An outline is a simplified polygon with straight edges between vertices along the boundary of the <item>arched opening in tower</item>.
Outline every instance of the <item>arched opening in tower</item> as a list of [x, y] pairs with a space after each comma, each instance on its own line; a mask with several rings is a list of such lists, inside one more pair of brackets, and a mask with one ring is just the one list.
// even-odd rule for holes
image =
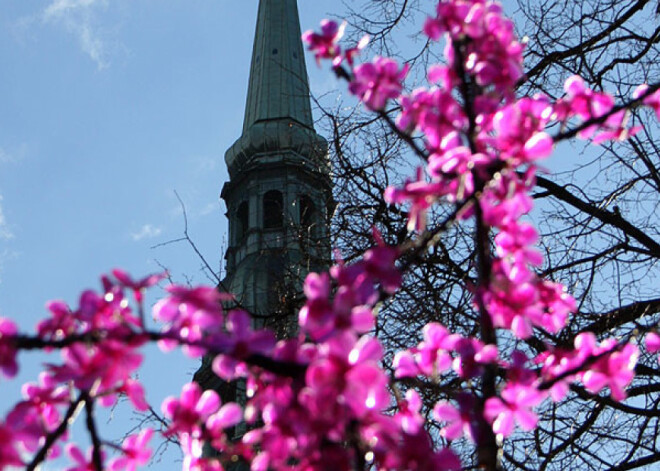
[[275, 190], [267, 191], [263, 198], [263, 227], [266, 229], [274, 229], [283, 227], [283, 200], [282, 193]]

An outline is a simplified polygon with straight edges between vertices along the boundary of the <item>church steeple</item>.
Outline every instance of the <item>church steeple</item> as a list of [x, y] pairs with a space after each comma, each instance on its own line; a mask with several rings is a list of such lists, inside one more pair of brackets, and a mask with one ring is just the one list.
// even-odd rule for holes
[[227, 276], [224, 285], [239, 297], [244, 307], [263, 317], [282, 309], [275, 305], [283, 289], [299, 288], [304, 275], [311, 269], [317, 270], [324, 267], [317, 261], [329, 258], [328, 241], [328, 210], [332, 201], [326, 141], [315, 132], [296, 0], [260, 0], [259, 4], [242, 135], [224, 155], [231, 179], [224, 185], [221, 196], [227, 204], [230, 232], [226, 260]]
[[[226, 203], [229, 222], [229, 234], [226, 255], [226, 275], [219, 288], [233, 294], [240, 306], [253, 314], [254, 327], [270, 327], [281, 337], [292, 335], [295, 329], [303, 279], [308, 272], [326, 269], [329, 258], [329, 214], [332, 209], [332, 188], [326, 141], [314, 131], [296, 0], [260, 0], [242, 135], [224, 155], [231, 179], [223, 185], [221, 196]], [[225, 401], [245, 402], [245, 382], [226, 383], [214, 374], [211, 367], [212, 358], [207, 355], [193, 378], [204, 388], [217, 390]], [[238, 425], [235, 429], [236, 438], [246, 431]], [[215, 452], [207, 446], [205, 456], [213, 456]], [[240, 466], [229, 469], [244, 469]]]
[[310, 101], [310, 93], [302, 43], [297, 4], [297, 0], [260, 0], [256, 27], [242, 135], [224, 155], [231, 179], [256, 163], [255, 156], [270, 152], [290, 150], [320, 171], [327, 172], [326, 154], [327, 144], [314, 130]]
[[309, 96], [309, 88], [302, 44], [297, 5], [296, 0], [262, 0], [259, 4], [258, 16], [252, 58], [246, 108], [243, 129], [244, 134], [254, 124], [261, 121], [284, 119], [288, 118], [309, 129], [313, 129], [312, 117]]

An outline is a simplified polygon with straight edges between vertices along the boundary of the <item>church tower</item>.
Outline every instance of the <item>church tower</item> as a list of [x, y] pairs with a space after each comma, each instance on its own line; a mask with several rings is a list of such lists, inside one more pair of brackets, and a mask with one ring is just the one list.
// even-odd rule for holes
[[[297, 309], [300, 305], [302, 281], [308, 272], [322, 270], [329, 261], [329, 212], [332, 207], [332, 191], [326, 141], [314, 131], [309, 88], [296, 0], [260, 0], [259, 5], [242, 134], [225, 154], [230, 180], [222, 187], [221, 197], [226, 203], [229, 226], [228, 248], [226, 254], [226, 276], [219, 289], [235, 294], [238, 305], [252, 314], [254, 327], [266, 326], [274, 330], [280, 338], [294, 334], [297, 323]], [[235, 400], [226, 396], [240, 397], [241, 393], [225, 384], [211, 372], [210, 358], [205, 360], [194, 378], [203, 387], [219, 390], [224, 400]]]

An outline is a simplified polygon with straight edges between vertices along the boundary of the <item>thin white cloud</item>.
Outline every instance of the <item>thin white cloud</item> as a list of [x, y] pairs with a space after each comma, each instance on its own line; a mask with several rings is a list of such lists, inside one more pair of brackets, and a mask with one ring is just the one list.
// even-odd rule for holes
[[8, 240], [13, 238], [14, 236], [9, 227], [6, 220], [3, 210], [2, 204], [3, 198], [0, 194], [0, 239]]
[[131, 238], [135, 241], [141, 241], [139, 240], [154, 238], [158, 236], [162, 233], [162, 229], [154, 226], [150, 224], [146, 224], [141, 227], [139, 231], [131, 233]]
[[28, 155], [29, 151], [29, 146], [26, 144], [22, 144], [8, 152], [4, 147], [0, 147], [0, 164], [13, 164], [19, 162]]
[[98, 30], [96, 18], [99, 9], [105, 9], [108, 5], [108, 0], [53, 0], [42, 12], [42, 20], [47, 23], [57, 24], [62, 26], [77, 38], [81, 48], [97, 65], [100, 70], [109, 66], [107, 48]]
[[215, 212], [220, 212], [220, 206], [219, 202], [211, 202], [202, 207], [199, 213], [200, 216], [206, 216]]

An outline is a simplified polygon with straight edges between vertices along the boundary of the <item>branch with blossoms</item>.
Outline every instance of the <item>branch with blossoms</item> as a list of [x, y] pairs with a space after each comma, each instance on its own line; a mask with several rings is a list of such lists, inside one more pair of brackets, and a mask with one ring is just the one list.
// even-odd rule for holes
[[[539, 371], [527, 370], [528, 381], [504, 383], [494, 377], [494, 365], [510, 371], [509, 365], [496, 356], [498, 331], [509, 330], [518, 339], [530, 339], [536, 329], [553, 334], [561, 333], [570, 312], [575, 311], [575, 300], [558, 284], [544, 280], [535, 273], [544, 257], [533, 247], [539, 237], [532, 225], [521, 220], [533, 207], [530, 191], [535, 186], [537, 162], [549, 156], [556, 142], [578, 136], [598, 144], [610, 140], [625, 140], [641, 128], [628, 126], [629, 109], [644, 104], [660, 115], [658, 84], [638, 86], [629, 102], [617, 105], [611, 95], [591, 91], [579, 76], [567, 79], [564, 97], [554, 102], [542, 94], [516, 100], [515, 90], [524, 78], [522, 63], [523, 46], [514, 36], [512, 23], [503, 17], [500, 5], [495, 2], [469, 1], [442, 1], [437, 4], [436, 16], [428, 19], [423, 30], [431, 40], [445, 40], [445, 65], [432, 66], [427, 72], [431, 88], [419, 88], [410, 93], [403, 93], [407, 66], [400, 67], [393, 59], [378, 57], [371, 62], [355, 65], [356, 52], [364, 47], [364, 41], [344, 54], [339, 44], [343, 29], [326, 20], [320, 33], [308, 32], [303, 36], [319, 59], [331, 59], [336, 76], [349, 81], [348, 89], [367, 107], [391, 123], [386, 105], [398, 101], [397, 132], [423, 160], [426, 168], [402, 186], [387, 189], [386, 202], [410, 205], [409, 229], [419, 232], [418, 240], [433, 240], [426, 229], [426, 213], [434, 204], [447, 203], [456, 205], [470, 203], [468, 212], [455, 213], [459, 219], [474, 218], [478, 285], [472, 289], [475, 308], [480, 314], [481, 338], [473, 348], [475, 357], [487, 349], [489, 361], [481, 359], [480, 373], [464, 377], [482, 379], [480, 395], [471, 398], [469, 409], [480, 409], [468, 427], [480, 453], [479, 465], [491, 470], [498, 467], [492, 432], [503, 436], [512, 435], [515, 418], [526, 431], [535, 427], [536, 417], [531, 411], [548, 396], [543, 392], [550, 388], [553, 400], [562, 400], [571, 380], [581, 380], [590, 392], [596, 392], [608, 385], [615, 400], [625, 399], [624, 386], [630, 383], [638, 353], [635, 344], [608, 339], [598, 346], [592, 333], [577, 336], [574, 350], [565, 352], [551, 347], [542, 356], [522, 362], [548, 363]], [[444, 349], [443, 362], [420, 367], [420, 347], [395, 356], [398, 377], [433, 376], [451, 369], [458, 339], [448, 333], [446, 343], [431, 348], [435, 357]], [[649, 333], [650, 351], [655, 351], [655, 333]], [[483, 433], [483, 420], [492, 424], [492, 431]], [[553, 137], [548, 132], [554, 125], [562, 129]], [[424, 140], [424, 149], [417, 146], [419, 136]], [[495, 249], [492, 255], [488, 248], [493, 242]]]
[[[556, 141], [575, 135], [598, 143], [632, 136], [639, 129], [627, 127], [626, 107], [616, 106], [611, 96], [590, 90], [578, 76], [567, 79], [564, 97], [554, 102], [542, 94], [518, 99], [514, 92], [524, 78], [522, 55], [524, 48], [498, 3], [479, 0], [441, 0], [422, 29], [431, 41], [443, 40], [445, 62], [428, 68], [429, 86], [404, 93], [407, 68], [383, 57], [357, 64], [367, 40], [345, 50], [339, 43], [345, 26], [325, 20], [320, 33], [308, 32], [302, 37], [319, 60], [331, 59], [333, 69], [364, 106], [386, 121], [422, 160], [423, 167], [402, 186], [388, 188], [383, 197], [390, 204], [409, 205], [410, 240], [399, 246], [388, 246], [374, 230], [375, 245], [353, 264], [338, 261], [327, 273], [308, 274], [303, 286], [306, 302], [298, 314], [299, 335], [278, 341], [268, 329], [253, 329], [247, 312], [222, 306], [232, 298], [209, 287], [168, 287], [168, 296], [154, 305], [154, 318], [165, 325], [160, 332], [146, 327], [142, 294], [161, 279], [161, 274], [135, 281], [120, 269], [102, 278], [101, 292], [84, 291], [75, 310], [58, 301], [48, 304], [49, 318], [38, 324], [36, 335], [21, 335], [12, 321], [0, 317], [0, 372], [10, 378], [17, 374], [19, 352], [36, 349], [61, 353], [61, 362], [47, 364], [38, 384], [25, 385], [22, 398], [0, 423], [0, 468], [25, 465], [31, 470], [65, 450], [74, 464], [69, 470], [133, 469], [148, 463], [153, 430], [146, 428], [115, 446], [104, 441], [95, 423], [94, 409], [113, 405], [124, 394], [137, 411], [149, 410], [144, 388], [133, 376], [142, 362], [141, 347], [155, 341], [164, 352], [179, 348], [192, 359], [212, 355], [212, 372], [225, 381], [245, 380], [246, 404], [224, 403], [216, 391], [204, 391], [195, 383], [184, 384], [180, 396], [167, 398], [161, 407], [168, 424], [163, 433], [181, 443], [185, 470], [219, 470], [242, 459], [253, 470], [459, 470], [473, 465], [460, 461], [452, 442], [464, 437], [474, 446], [477, 468], [499, 470], [503, 442], [517, 434], [535, 430], [542, 403], [564, 401], [570, 389], [580, 383], [591, 395], [608, 390], [613, 401], [624, 401], [640, 353], [634, 339], [599, 339], [591, 332], [577, 334], [571, 346], [544, 343], [541, 354], [507, 348], [505, 340], [527, 341], [539, 334], [560, 335], [577, 304], [565, 287], [538, 274], [545, 259], [535, 247], [539, 233], [526, 217], [532, 209], [538, 162], [550, 156]], [[382, 342], [373, 335], [380, 304], [396, 296], [406, 272], [414, 269], [414, 257], [431, 248], [438, 235], [454, 224], [473, 224], [476, 283], [465, 287], [480, 328], [475, 336], [460, 334], [435, 321], [422, 328], [422, 342], [398, 352], [386, 369]], [[443, 441], [439, 444], [428, 431], [419, 394], [411, 384], [459, 385], [434, 405], [432, 415]], [[68, 439], [66, 431], [82, 407], [92, 445], [86, 454]], [[660, 94], [655, 87], [640, 86], [628, 106], [646, 105], [660, 114]], [[434, 228], [427, 228], [426, 213], [440, 203], [452, 206], [451, 215]], [[660, 337], [652, 331], [645, 336], [647, 352], [660, 351]], [[395, 102], [399, 111], [395, 121], [385, 109]], [[233, 431], [240, 423], [247, 432], [235, 440]], [[202, 453], [205, 444], [218, 451], [215, 457]], [[552, 126], [574, 129], [550, 136]]]

